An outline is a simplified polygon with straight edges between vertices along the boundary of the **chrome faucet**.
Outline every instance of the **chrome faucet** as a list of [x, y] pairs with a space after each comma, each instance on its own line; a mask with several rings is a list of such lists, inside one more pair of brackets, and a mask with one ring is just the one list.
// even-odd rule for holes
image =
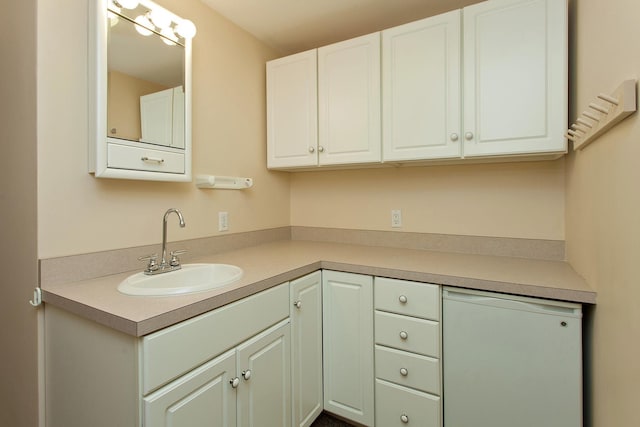
[[170, 258], [167, 262], [167, 252], [166, 248], [167, 234], [167, 221], [168, 217], [171, 213], [175, 213], [179, 219], [179, 224], [182, 229], [186, 226], [182, 213], [178, 209], [172, 208], [166, 211], [163, 218], [162, 248], [161, 249], [162, 256], [160, 264], [157, 263], [157, 254], [155, 254], [139, 258], [139, 260], [147, 260], [149, 261], [144, 273], [148, 275], [151, 275], [163, 273], [180, 269], [181, 267], [178, 255], [185, 253], [187, 250], [179, 250], [170, 252]]

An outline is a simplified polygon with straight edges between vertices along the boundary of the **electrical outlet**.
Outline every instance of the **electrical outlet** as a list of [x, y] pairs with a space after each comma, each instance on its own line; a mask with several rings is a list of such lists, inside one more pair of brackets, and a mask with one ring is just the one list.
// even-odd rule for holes
[[223, 231], [228, 231], [229, 229], [228, 216], [228, 212], [218, 212], [218, 231], [222, 232]]
[[394, 228], [398, 228], [402, 227], [402, 214], [401, 210], [397, 209], [398, 210], [392, 210], [391, 213], [391, 227]]

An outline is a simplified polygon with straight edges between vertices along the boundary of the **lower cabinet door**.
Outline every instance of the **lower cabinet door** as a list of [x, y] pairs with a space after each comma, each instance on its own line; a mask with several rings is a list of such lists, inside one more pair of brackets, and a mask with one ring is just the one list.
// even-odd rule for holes
[[293, 419], [293, 427], [308, 427], [323, 410], [322, 332], [322, 276], [320, 270], [290, 282], [291, 302], [291, 324]]
[[238, 389], [238, 426], [245, 427], [291, 427], [291, 390], [290, 359], [291, 355], [290, 342], [290, 325], [288, 319], [261, 333], [242, 344], [237, 349], [237, 366], [240, 382]]
[[[324, 409], [330, 412], [362, 425], [370, 427], [374, 425], [374, 362], [373, 335], [373, 277], [363, 275], [325, 270], [323, 274], [323, 340], [324, 386]], [[380, 426], [387, 427], [383, 424], [375, 423]]]
[[402, 427], [406, 426], [427, 427], [441, 427], [441, 406], [439, 397], [394, 384], [378, 379], [376, 379], [376, 407], [375, 411], [376, 417], [376, 425], [383, 427]]
[[236, 393], [230, 382], [235, 377], [236, 367], [236, 350], [231, 350], [144, 398], [143, 405], [143, 426], [150, 427], [197, 427], [201, 426], [224, 427], [231, 427], [236, 425]]

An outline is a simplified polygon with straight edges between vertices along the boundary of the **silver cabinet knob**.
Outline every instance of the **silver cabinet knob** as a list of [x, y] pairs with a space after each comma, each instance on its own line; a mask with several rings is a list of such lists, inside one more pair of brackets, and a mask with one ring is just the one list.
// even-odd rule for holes
[[400, 370], [400, 374], [403, 376], [407, 376], [408, 374], [408, 370], [405, 368], [401, 368]]
[[324, 148], [323, 146], [319, 146], [318, 149], [319, 152], [324, 152]]
[[310, 146], [308, 150], [310, 152], [308, 153], [313, 153], [315, 152], [315, 148], [312, 146]]
[[245, 380], [249, 380], [251, 376], [251, 370], [246, 370], [242, 372], [242, 376], [244, 379]]
[[234, 378], [230, 380], [230, 385], [231, 383], [232, 388], [237, 388], [239, 386], [240, 382], [239, 378], [237, 377]]
[[403, 304], [407, 303], [408, 300], [406, 296], [404, 295], [400, 295], [399, 298], [399, 302]]
[[469, 141], [473, 139], [474, 136], [472, 132], [466, 132], [465, 135], [465, 139]]
[[296, 301], [292, 304], [298, 309], [300, 309], [302, 305], [301, 301], [297, 300], [299, 301]]
[[459, 135], [456, 133], [452, 133], [450, 136], [450, 140], [455, 142], [456, 141], [459, 139]]
[[404, 423], [406, 424], [409, 423], [409, 418], [406, 414], [402, 414], [400, 418], [403, 424]]
[[408, 337], [408, 333], [405, 331], [401, 331], [399, 334], [399, 335], [402, 340], [406, 340]]

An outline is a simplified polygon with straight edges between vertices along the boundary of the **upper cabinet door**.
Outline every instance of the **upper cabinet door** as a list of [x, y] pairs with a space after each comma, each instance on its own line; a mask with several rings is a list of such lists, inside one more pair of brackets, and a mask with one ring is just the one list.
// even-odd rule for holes
[[380, 33], [375, 33], [323, 47], [318, 49], [319, 155], [319, 165], [329, 165], [381, 162], [380, 85]]
[[461, 157], [460, 78], [460, 38], [461, 13], [459, 9], [451, 12], [382, 31], [383, 121], [383, 160], [390, 161]]
[[467, 7], [463, 11], [464, 43], [464, 155], [469, 157], [566, 151], [566, 141], [564, 137], [567, 115], [567, 17], [566, 2], [561, 0], [492, 0]]
[[317, 70], [316, 49], [267, 62], [267, 162], [268, 168], [279, 168], [313, 166], [317, 165]]

